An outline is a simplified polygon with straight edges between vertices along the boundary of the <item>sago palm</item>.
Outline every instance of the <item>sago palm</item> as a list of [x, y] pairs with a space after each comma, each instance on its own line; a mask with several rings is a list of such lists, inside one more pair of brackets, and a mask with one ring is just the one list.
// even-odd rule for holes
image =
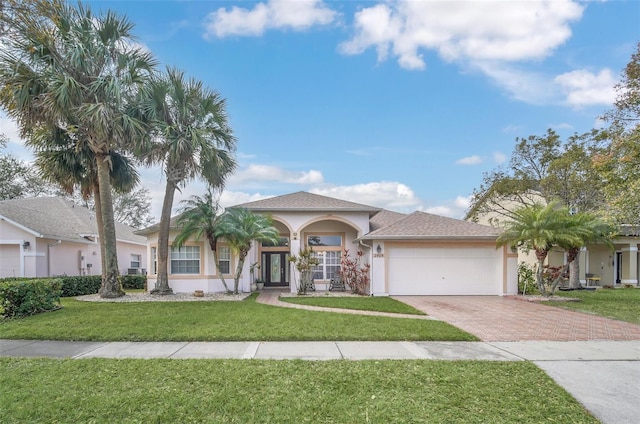
[[233, 252], [238, 255], [238, 261], [234, 277], [234, 293], [238, 293], [239, 283], [245, 261], [251, 247], [251, 243], [254, 241], [260, 242], [265, 241], [275, 244], [279, 242], [279, 232], [272, 224], [272, 220], [269, 216], [253, 213], [245, 208], [233, 208], [226, 211], [220, 224], [219, 235], [225, 239], [229, 244]]
[[[220, 224], [222, 220], [222, 209], [214, 198], [210, 187], [206, 194], [202, 196], [192, 196], [188, 199], [181, 202], [183, 206], [179, 211], [179, 215], [176, 221], [176, 226], [181, 230], [174, 240], [173, 246], [180, 248], [188, 239], [192, 237], [197, 241], [204, 235], [208, 242], [209, 246], [213, 253], [216, 269], [220, 270], [218, 251], [218, 241], [221, 230]], [[219, 275], [226, 292], [230, 292], [223, 274], [219, 271]]]
[[543, 279], [544, 263], [549, 251], [555, 246], [560, 245], [575, 244], [580, 242], [580, 237], [576, 229], [571, 227], [568, 222], [570, 215], [566, 208], [560, 207], [554, 202], [545, 206], [538, 204], [517, 209], [513, 214], [512, 220], [508, 221], [504, 224], [504, 230], [497, 240], [497, 246], [508, 245], [526, 249], [533, 249], [535, 253], [538, 263], [536, 278], [538, 288], [542, 294], [547, 294]]

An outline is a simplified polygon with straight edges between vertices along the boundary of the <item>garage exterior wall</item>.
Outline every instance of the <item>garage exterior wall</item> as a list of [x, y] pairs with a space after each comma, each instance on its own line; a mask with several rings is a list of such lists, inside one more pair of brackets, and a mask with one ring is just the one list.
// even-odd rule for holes
[[[419, 295], [500, 295], [515, 294], [517, 290], [517, 254], [511, 254], [506, 248], [496, 249], [494, 241], [462, 241], [458, 242], [442, 241], [388, 241], [384, 243], [376, 239], [372, 261], [372, 294], [377, 296], [410, 294]], [[379, 243], [382, 252], [377, 253], [376, 248]]]

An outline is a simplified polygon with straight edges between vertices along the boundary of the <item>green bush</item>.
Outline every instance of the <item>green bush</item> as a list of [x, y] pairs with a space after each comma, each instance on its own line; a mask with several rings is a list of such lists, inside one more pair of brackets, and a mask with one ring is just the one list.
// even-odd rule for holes
[[60, 298], [62, 283], [60, 279], [52, 278], [46, 279], [23, 279], [11, 281], [4, 281], [0, 282], [0, 314], [4, 318], [10, 318], [27, 316], [50, 310], [56, 309], [60, 307]]
[[536, 283], [535, 271], [534, 267], [526, 263], [523, 262], [518, 265], [518, 294], [539, 294]]
[[62, 281], [62, 292], [61, 297], [69, 297], [92, 294], [98, 293], [101, 286], [101, 275], [94, 275], [92, 276], [67, 276], [59, 277]]
[[146, 275], [122, 275], [122, 281], [123, 289], [146, 289], [146, 283], [147, 279]]

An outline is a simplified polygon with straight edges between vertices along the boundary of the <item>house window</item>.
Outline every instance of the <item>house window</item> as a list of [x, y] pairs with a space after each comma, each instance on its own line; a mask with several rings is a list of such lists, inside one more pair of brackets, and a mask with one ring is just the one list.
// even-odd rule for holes
[[321, 252], [314, 252], [314, 256], [321, 262], [313, 268], [313, 280], [329, 280], [339, 276], [341, 259], [341, 251], [325, 251]]
[[180, 248], [172, 247], [171, 250], [171, 274], [200, 274], [200, 246], [181, 246]]
[[315, 257], [319, 260], [320, 264], [313, 268], [313, 276], [314, 280], [329, 280], [339, 276], [342, 250], [343, 248], [343, 236], [339, 234], [311, 234], [306, 237], [307, 246], [312, 248]]
[[219, 270], [220, 274], [230, 274], [231, 256], [230, 248], [224, 246], [218, 248], [218, 254]]
[[132, 254], [131, 257], [131, 261], [130, 268], [140, 268], [141, 266], [141, 255]]
[[151, 249], [152, 261], [152, 272], [155, 276], [157, 273], [157, 249], [156, 247], [152, 247]]

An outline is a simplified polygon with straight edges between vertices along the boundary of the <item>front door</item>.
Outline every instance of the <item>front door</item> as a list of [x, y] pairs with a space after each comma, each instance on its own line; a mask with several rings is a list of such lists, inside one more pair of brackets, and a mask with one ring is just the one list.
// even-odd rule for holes
[[289, 262], [288, 260], [289, 252], [273, 252], [263, 252], [263, 263], [265, 286], [289, 286]]

